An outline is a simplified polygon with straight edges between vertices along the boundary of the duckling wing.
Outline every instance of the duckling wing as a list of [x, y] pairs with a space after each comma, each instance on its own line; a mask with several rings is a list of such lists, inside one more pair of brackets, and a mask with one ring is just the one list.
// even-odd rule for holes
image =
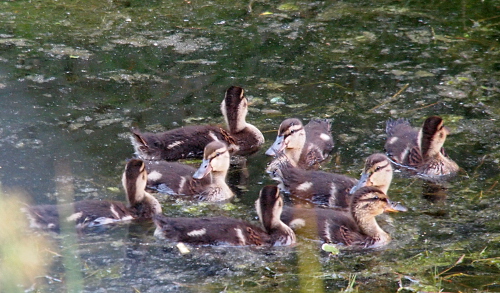
[[334, 142], [331, 133], [331, 120], [312, 119], [307, 125], [303, 126], [306, 133], [306, 143], [303, 150], [299, 164], [302, 167], [306, 169], [315, 169], [319, 167], [318, 164], [327, 159], [327, 158], [332, 151], [334, 146]]
[[415, 151], [419, 152], [418, 147], [418, 130], [412, 127], [406, 119], [398, 119], [396, 120], [390, 120], [386, 122], [386, 131], [388, 135], [384, 148], [389, 158], [399, 164], [408, 165], [410, 153], [414, 160], [416, 155]]
[[313, 239], [320, 239], [325, 242], [330, 243], [342, 243], [348, 245], [355, 240], [351, 240], [354, 231], [358, 231], [355, 223], [349, 215], [349, 211], [345, 209], [299, 208], [289, 208], [284, 208], [281, 216], [281, 220], [295, 231], [296, 231], [297, 235]]
[[202, 158], [204, 149], [207, 144], [215, 140], [219, 140], [231, 144], [234, 142], [228, 132], [219, 127], [208, 125], [201, 125], [197, 126], [187, 126], [160, 133], [143, 133], [133, 128], [131, 140], [137, 156], [142, 159], [149, 160], [162, 160], [172, 161], [187, 158]]
[[[129, 210], [124, 203], [115, 201], [86, 200], [82, 201], [74, 202], [74, 209], [75, 213], [69, 216], [75, 221], [78, 227], [94, 226], [95, 225], [99, 226], [105, 224], [109, 224], [118, 221], [132, 220], [135, 216]], [[94, 223], [98, 218], [98, 222]]]
[[257, 227], [236, 219], [224, 217], [200, 218], [169, 218], [162, 215], [158, 215], [153, 218], [157, 228], [154, 234], [158, 237], [175, 241], [189, 243], [196, 245], [233, 245], [237, 246], [248, 245], [262, 245], [269, 242], [269, 236], [261, 229]]
[[192, 175], [196, 172], [196, 168], [191, 166], [175, 162], [157, 161], [149, 161], [145, 161], [146, 168], [148, 172], [148, 176], [147, 187], [158, 192], [173, 195], [184, 194], [193, 180]]
[[305, 200], [316, 205], [321, 205], [333, 207], [347, 207], [349, 201], [349, 190], [356, 184], [357, 180], [353, 178], [339, 174], [317, 171], [303, 170], [298, 168], [294, 168], [286, 172], [285, 176], [287, 180], [283, 180], [291, 195], [292, 199], [296, 200]]

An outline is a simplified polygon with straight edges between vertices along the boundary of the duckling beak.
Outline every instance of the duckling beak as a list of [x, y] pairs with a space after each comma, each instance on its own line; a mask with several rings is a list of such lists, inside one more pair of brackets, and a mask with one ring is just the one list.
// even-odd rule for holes
[[283, 151], [285, 147], [284, 140], [284, 136], [277, 136], [276, 140], [275, 141], [271, 147], [265, 152], [265, 154], [271, 156], [275, 156], [279, 153]]
[[202, 163], [198, 170], [194, 173], [193, 178], [196, 179], [201, 179], [203, 178], [212, 171], [212, 166], [211, 168], [210, 160], [206, 159], [203, 159]]
[[370, 178], [370, 174], [368, 173], [363, 173], [361, 176], [361, 177], [356, 185], [352, 187], [349, 193], [352, 194], [353, 194], [359, 189], [365, 186], [367, 186], [368, 180]]
[[388, 201], [388, 205], [385, 209], [384, 211], [387, 212], [405, 212], [409, 210], [404, 206], [397, 202]]

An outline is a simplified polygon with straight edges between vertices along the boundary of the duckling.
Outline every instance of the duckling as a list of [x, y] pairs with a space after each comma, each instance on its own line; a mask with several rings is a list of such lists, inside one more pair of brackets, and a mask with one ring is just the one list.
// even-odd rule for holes
[[162, 239], [168, 239], [173, 241], [182, 242], [198, 245], [225, 245], [234, 246], [257, 245], [255, 246], [266, 245], [281, 246], [295, 244], [295, 234], [292, 229], [287, 226], [279, 219], [283, 208], [283, 201], [276, 186], [265, 186], [260, 192], [259, 198], [255, 204], [259, 218], [265, 229], [266, 230], [238, 219], [223, 217], [189, 218], [170, 218], [160, 214], [155, 216], [154, 221], [156, 225], [156, 229], [154, 235]]
[[406, 211], [407, 209], [398, 203], [391, 202], [385, 193], [374, 187], [370, 186], [365, 186], [357, 190], [352, 196], [350, 207], [349, 209], [327, 209], [315, 208], [311, 209], [303, 208], [285, 208], [281, 216], [281, 220], [286, 224], [296, 231], [303, 229], [317, 229], [319, 238], [326, 243], [330, 243], [343, 244], [347, 246], [354, 245], [362, 246], [366, 248], [373, 248], [382, 246], [388, 244], [391, 239], [390, 235], [379, 226], [375, 217], [384, 212], [389, 212]]
[[246, 116], [248, 112], [248, 101], [244, 94], [244, 90], [240, 87], [232, 86], [227, 91], [224, 99], [221, 104], [221, 111], [228, 126], [229, 130], [214, 126], [209, 125], [187, 126], [160, 133], [142, 133], [136, 129], [132, 129], [131, 141], [137, 156], [142, 159], [149, 160], [165, 160], [169, 161], [187, 158], [202, 158], [204, 147], [209, 143], [216, 140], [223, 141], [228, 145], [231, 154], [245, 156], [255, 153], [264, 142], [264, 138], [261, 132], [254, 126], [246, 122]]
[[436, 116], [431, 116], [425, 120], [421, 129], [413, 128], [406, 119], [389, 120], [386, 124], [386, 132], [388, 136], [385, 146], [385, 149], [388, 155], [396, 164], [408, 167], [414, 170], [419, 174], [426, 176], [431, 176], [452, 175], [458, 172], [459, 168], [457, 164], [445, 154], [443, 146], [447, 136], [450, 132], [444, 125], [443, 118]]
[[231, 199], [235, 195], [225, 181], [230, 164], [230, 156], [228, 148], [225, 143], [218, 141], [213, 141], [208, 144], [204, 150], [203, 160], [199, 169], [174, 162], [158, 161], [148, 162], [147, 167], [149, 173], [147, 186], [152, 189], [165, 193], [175, 195], [182, 195], [208, 201], [221, 201]]
[[[161, 213], [161, 206], [157, 199], [145, 191], [147, 178], [147, 174], [144, 163], [140, 160], [134, 159], [128, 162], [122, 177], [122, 183], [127, 195], [127, 204], [115, 201], [88, 200], [80, 201], [70, 204], [62, 208], [70, 209], [75, 212], [64, 219], [69, 222], [75, 222], [78, 229], [82, 229], [86, 227], [98, 226], [112, 223], [120, 221], [137, 220], [145, 220], [152, 219], [153, 215]], [[24, 212], [26, 213], [32, 228], [47, 230], [58, 232], [60, 230], [59, 207], [56, 205], [40, 205], [23, 208]]]
[[268, 166], [267, 171], [273, 179], [279, 182], [279, 187], [283, 191], [291, 194], [292, 199], [295, 203], [305, 201], [303, 202], [334, 207], [348, 207], [350, 200], [350, 194], [361, 187], [366, 186], [374, 186], [386, 193], [392, 181], [393, 170], [390, 160], [383, 154], [378, 153], [370, 155], [366, 160], [364, 168], [360, 181], [348, 176], [320, 171], [304, 170], [292, 165], [286, 156], [281, 156], [274, 161]]
[[277, 138], [271, 147], [266, 151], [265, 155], [276, 156], [283, 152], [289, 157], [293, 165], [305, 169], [317, 169], [322, 161], [326, 160], [333, 149], [334, 143], [331, 134], [331, 122], [328, 120], [313, 119], [304, 127], [301, 121], [296, 118], [291, 118], [283, 121], [280, 125]]

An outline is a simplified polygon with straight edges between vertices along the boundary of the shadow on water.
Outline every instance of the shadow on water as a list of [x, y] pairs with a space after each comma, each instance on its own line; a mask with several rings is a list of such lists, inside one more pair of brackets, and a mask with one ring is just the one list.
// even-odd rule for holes
[[[337, 291], [341, 290], [383, 292], [406, 291], [498, 291], [500, 222], [498, 211], [500, 115], [498, 16], [498, 1], [399, 2], [267, 2], [263, 1], [200, 3], [189, 1], [88, 1], [84, 3], [4, 1], [0, 15], [0, 149], [3, 156], [0, 166], [0, 178], [3, 188], [23, 188], [33, 204], [56, 203], [61, 196], [56, 189], [57, 181], [71, 180], [76, 199], [124, 199], [119, 180], [126, 160], [134, 156], [128, 137], [130, 126], [154, 132], [191, 124], [224, 124], [219, 108], [225, 89], [231, 85], [243, 86], [252, 105], [247, 120], [259, 128], [267, 140], [262, 150], [247, 159], [248, 178], [233, 167], [228, 179], [239, 195], [232, 204], [218, 205], [191, 202], [159, 196], [166, 214], [174, 216], [226, 215], [257, 222], [253, 205], [261, 186], [272, 183], [264, 169], [269, 160], [263, 152], [274, 141], [279, 122], [294, 115], [305, 122], [314, 117], [333, 119], [335, 146], [331, 161], [322, 169], [359, 177], [366, 156], [383, 150], [385, 122], [388, 118], [408, 118], [417, 126], [429, 115], [441, 115], [451, 132], [445, 144], [447, 153], [466, 172], [445, 186], [428, 183], [396, 173], [389, 194], [391, 200], [400, 201], [411, 211], [379, 219], [394, 241], [380, 250], [341, 249], [339, 256], [320, 251], [320, 244], [300, 237], [298, 247], [276, 248], [189, 247], [191, 252], [183, 256], [174, 244], [154, 239], [151, 223], [120, 225], [79, 235], [74, 248], [78, 253], [86, 292], [133, 290], [144, 292], [185, 291], [189, 292], [252, 291]], [[46, 292], [58, 292], [66, 287], [64, 266], [56, 250], [46, 278], [38, 278], [33, 288]], [[69, 174], [57, 174], [55, 165], [62, 159], [68, 162]], [[61, 252], [67, 249], [56, 235], [48, 235]]]

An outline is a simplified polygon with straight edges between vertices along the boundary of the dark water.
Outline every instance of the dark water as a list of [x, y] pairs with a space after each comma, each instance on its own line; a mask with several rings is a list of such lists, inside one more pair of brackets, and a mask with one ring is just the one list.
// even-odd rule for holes
[[[448, 154], [463, 168], [457, 179], [449, 183], [443, 192], [419, 180], [396, 175], [389, 192], [391, 199], [403, 202], [411, 211], [381, 220], [395, 239], [384, 249], [377, 251], [342, 250], [339, 256], [328, 256], [316, 243], [302, 239], [298, 247], [273, 249], [192, 247], [189, 255], [181, 255], [175, 245], [154, 239], [151, 224], [131, 224], [80, 235], [77, 247], [64, 247], [64, 236], [53, 238], [61, 251], [77, 252], [76, 262], [81, 266], [85, 292], [244, 291], [344, 291], [354, 276], [354, 290], [375, 292], [416, 291], [499, 291], [500, 229], [498, 211], [500, 87], [499, 29], [500, 1], [436, 1], [299, 2], [257, 1], [244, 2], [134, 1], [37, 2], [13, 1], [0, 4], [0, 149], [3, 156], [0, 166], [0, 179], [3, 187], [24, 189], [34, 204], [57, 203], [57, 183], [69, 178], [73, 184], [76, 199], [123, 199], [120, 177], [126, 160], [134, 155], [127, 136], [131, 125], [154, 132], [188, 124], [223, 123], [219, 108], [225, 89], [234, 84], [244, 87], [252, 104], [248, 120], [262, 131], [267, 139], [264, 149], [249, 159], [249, 183], [241, 187], [238, 170], [231, 170], [230, 181], [239, 196], [232, 205], [215, 206], [161, 198], [166, 214], [191, 216], [223, 214], [255, 221], [253, 204], [262, 185], [272, 183], [263, 171], [268, 160], [263, 151], [273, 142], [278, 124], [287, 117], [332, 119], [336, 145], [332, 161], [324, 168], [358, 177], [365, 157], [383, 150], [385, 121], [389, 118], [409, 118], [417, 127], [428, 115], [441, 115], [452, 132], [445, 145]], [[67, 287], [62, 260], [55, 255], [46, 275], [59, 281], [40, 277], [35, 287], [43, 292], [58, 292]]]

